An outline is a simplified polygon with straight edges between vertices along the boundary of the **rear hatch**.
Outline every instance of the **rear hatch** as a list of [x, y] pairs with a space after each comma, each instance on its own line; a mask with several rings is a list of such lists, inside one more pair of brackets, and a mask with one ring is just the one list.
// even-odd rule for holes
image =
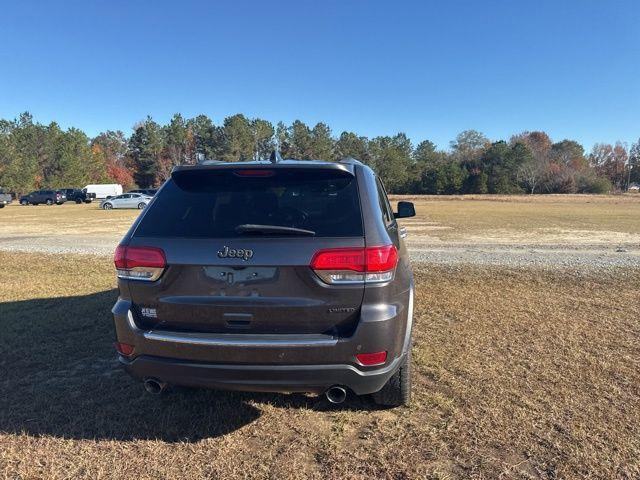
[[129, 243], [129, 247], [153, 247], [161, 249], [166, 258], [166, 267], [157, 281], [131, 280], [128, 285], [137, 318], [146, 328], [214, 333], [312, 334], [349, 335], [356, 326], [364, 291], [364, 284], [327, 285], [309, 268], [314, 255], [320, 250], [330, 248], [364, 247], [362, 219], [356, 179], [347, 167], [337, 164], [323, 167], [252, 166], [197, 168], [176, 171], [146, 210]]

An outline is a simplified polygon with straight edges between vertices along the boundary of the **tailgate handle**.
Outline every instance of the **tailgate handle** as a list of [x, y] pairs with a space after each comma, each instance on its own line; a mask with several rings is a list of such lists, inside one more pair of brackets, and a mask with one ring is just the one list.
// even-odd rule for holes
[[251, 321], [253, 318], [253, 314], [235, 313], [224, 313], [223, 317], [228, 327], [233, 328], [241, 329], [250, 327]]

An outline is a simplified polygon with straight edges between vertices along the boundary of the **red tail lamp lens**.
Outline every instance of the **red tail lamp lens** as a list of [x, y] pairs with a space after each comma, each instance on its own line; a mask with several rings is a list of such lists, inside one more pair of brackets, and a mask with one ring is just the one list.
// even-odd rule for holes
[[393, 245], [386, 245], [388, 246], [374, 247], [369, 247], [365, 249], [366, 257], [366, 272], [383, 272], [391, 270], [395, 268], [397, 264], [398, 256], [396, 247]]
[[131, 356], [134, 352], [134, 346], [129, 344], [119, 342], [115, 342], [114, 345], [116, 349], [121, 355], [126, 356]]
[[114, 256], [114, 262], [117, 269], [130, 269], [138, 267], [165, 268], [166, 264], [166, 258], [163, 250], [155, 247], [128, 247], [119, 245], [116, 249]]
[[311, 262], [311, 268], [315, 270], [348, 270], [360, 272], [382, 272], [392, 270], [396, 267], [398, 258], [396, 246], [392, 245], [385, 246], [348, 249], [328, 249], [318, 251], [314, 256]]
[[160, 278], [166, 266], [166, 258], [163, 250], [155, 247], [117, 246], [114, 256], [114, 263], [116, 267], [118, 278], [130, 280], [150, 281], [154, 281]]
[[387, 355], [387, 351], [380, 351], [382, 352], [368, 353], [362, 353], [356, 355], [356, 359], [360, 365], [367, 366], [383, 365], [386, 361]]
[[314, 256], [311, 262], [311, 268], [315, 270], [348, 270], [360, 272], [364, 272], [366, 268], [365, 261], [365, 248], [357, 248], [355, 249], [330, 249], [318, 251]]
[[120, 245], [118, 245], [115, 251], [114, 256], [114, 262], [116, 269], [126, 269], [126, 253], [127, 247]]

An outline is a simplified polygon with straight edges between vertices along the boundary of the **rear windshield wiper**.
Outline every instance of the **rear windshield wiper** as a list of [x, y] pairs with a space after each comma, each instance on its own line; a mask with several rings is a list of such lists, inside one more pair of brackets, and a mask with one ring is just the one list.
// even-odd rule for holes
[[315, 231], [299, 228], [275, 225], [244, 224], [242, 224], [235, 227], [235, 231], [239, 233], [258, 234], [263, 234], [267, 235], [271, 234], [298, 235], [306, 235], [311, 236], [315, 235]]

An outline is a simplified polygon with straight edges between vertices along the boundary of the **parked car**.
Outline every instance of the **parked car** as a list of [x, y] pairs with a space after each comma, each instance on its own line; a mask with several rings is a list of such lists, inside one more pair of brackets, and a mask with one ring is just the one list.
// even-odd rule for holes
[[118, 208], [131, 208], [144, 209], [152, 199], [152, 197], [146, 195], [134, 193], [128, 193], [109, 198], [102, 201], [100, 205], [100, 208], [107, 210]]
[[118, 245], [114, 256], [120, 295], [113, 309], [119, 361], [132, 376], [142, 380], [148, 393], [161, 393], [169, 384], [234, 390], [324, 393], [330, 402], [341, 403], [349, 391], [359, 395], [372, 394], [377, 403], [396, 407], [409, 403], [411, 388], [411, 340], [414, 282], [402, 230], [395, 219], [416, 215], [411, 202], [399, 202], [397, 213], [393, 212], [381, 182], [372, 169], [352, 159], [341, 162], [312, 162], [300, 161], [221, 163], [176, 167], [168, 181]]
[[39, 190], [30, 193], [26, 195], [20, 197], [19, 203], [22, 205], [33, 205], [44, 204], [51, 205], [55, 204], [59, 205], [63, 204], [66, 200], [65, 194], [60, 191], [52, 190]]
[[153, 197], [157, 193], [158, 189], [136, 189], [128, 192], [129, 193], [139, 193], [147, 195]]
[[123, 190], [122, 185], [118, 184], [91, 184], [84, 187], [83, 190], [89, 193], [95, 194], [95, 199], [104, 199], [110, 197], [114, 197], [122, 194]]
[[83, 189], [66, 188], [68, 189], [63, 189], [60, 191], [66, 195], [66, 201], [73, 201], [78, 204], [83, 203], [91, 203], [96, 197], [95, 193], [90, 193]]
[[4, 207], [12, 202], [12, 197], [9, 193], [5, 193], [3, 189], [1, 187], [0, 189], [0, 208], [4, 208]]

